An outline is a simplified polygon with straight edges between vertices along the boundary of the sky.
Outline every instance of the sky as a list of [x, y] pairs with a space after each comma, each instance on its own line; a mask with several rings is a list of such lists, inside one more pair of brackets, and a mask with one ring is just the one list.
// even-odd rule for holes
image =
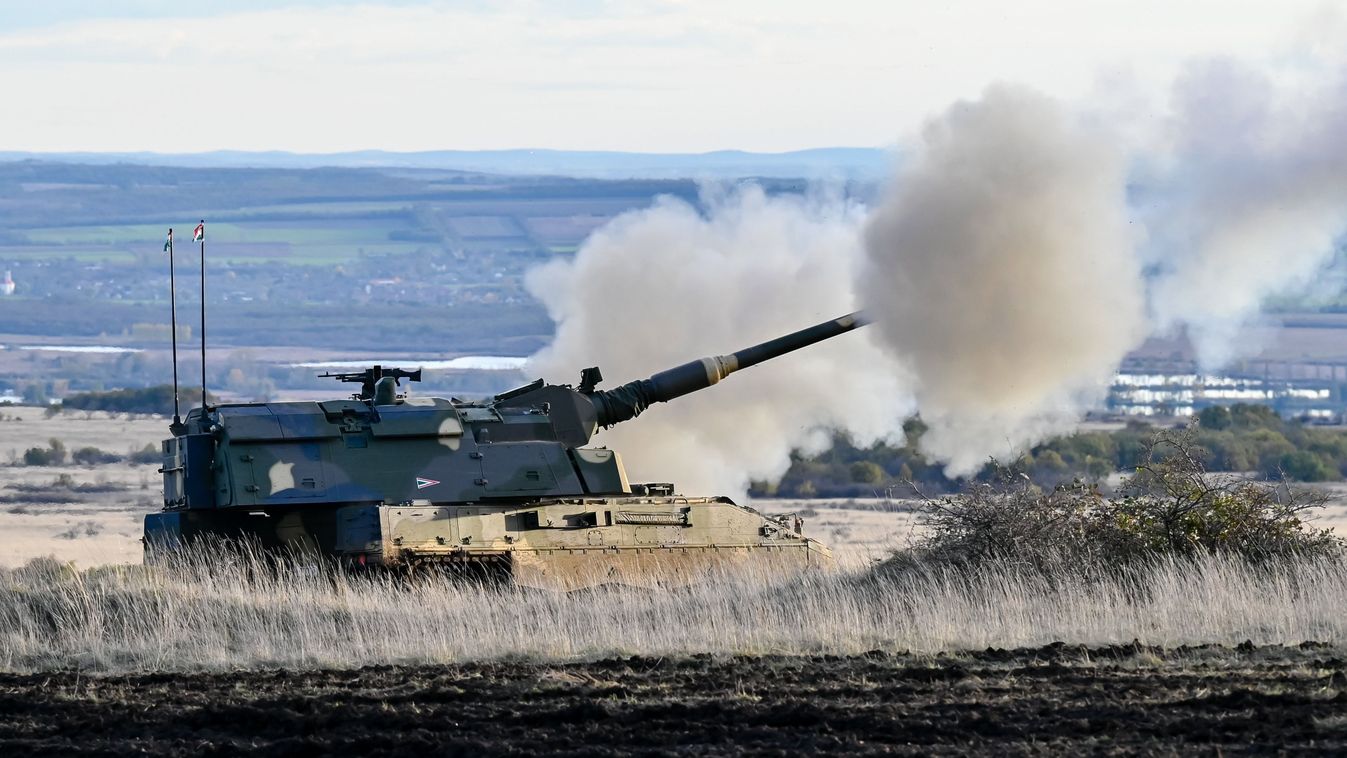
[[46, 0], [0, 3], [0, 150], [197, 152], [222, 149], [307, 151], [537, 148], [681, 152], [733, 149], [773, 152], [815, 147], [902, 145], [931, 115], [1000, 81], [1016, 82], [1073, 102], [1106, 99], [1117, 109], [1157, 107], [1179, 71], [1197, 58], [1230, 57], [1293, 72], [1339, 50], [1347, 25], [1334, 5], [1320, 0], [1023, 0], [1019, 2], [808, 0], [652, 0], [556, 2], [333, 2]]

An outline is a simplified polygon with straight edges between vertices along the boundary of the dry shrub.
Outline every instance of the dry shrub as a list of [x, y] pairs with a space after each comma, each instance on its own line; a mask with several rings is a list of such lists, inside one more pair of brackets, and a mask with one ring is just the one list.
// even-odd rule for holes
[[79, 465], [91, 466], [118, 462], [122, 461], [122, 456], [90, 446], [75, 449], [71, 455], [72, 462]]
[[1314, 529], [1307, 521], [1328, 499], [1324, 494], [1288, 485], [1206, 473], [1191, 431], [1163, 432], [1154, 436], [1135, 474], [1125, 481], [1118, 496], [1105, 496], [1096, 485], [1075, 481], [1044, 491], [1022, 473], [998, 465], [991, 480], [973, 482], [957, 495], [922, 501], [927, 538], [913, 550], [891, 562], [891, 567], [909, 566], [915, 562], [974, 566], [991, 561], [1029, 567], [1046, 573], [1103, 574], [1149, 559], [1221, 554], [1257, 563], [1300, 557], [1338, 559], [1344, 544], [1327, 529]]
[[84, 520], [76, 523], [65, 530], [55, 535], [57, 538], [71, 540], [78, 539], [82, 537], [92, 537], [96, 536], [102, 532], [102, 526], [96, 522], [91, 520]]

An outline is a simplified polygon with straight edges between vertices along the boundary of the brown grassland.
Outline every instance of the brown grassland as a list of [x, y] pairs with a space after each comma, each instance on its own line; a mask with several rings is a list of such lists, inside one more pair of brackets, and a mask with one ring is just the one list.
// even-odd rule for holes
[[[119, 463], [94, 466], [0, 466], [0, 673], [0, 741], [24, 754], [282, 754], [422, 752], [528, 754], [784, 754], [804, 751], [921, 754], [1225, 754], [1344, 751], [1347, 742], [1347, 564], [1319, 556], [1258, 565], [1220, 554], [1142, 562], [1117, 572], [1048, 574], [1010, 560], [968, 565], [927, 564], [875, 571], [872, 562], [925, 536], [913, 514], [886, 503], [769, 502], [766, 510], [814, 510], [806, 519], [813, 534], [839, 548], [843, 570], [797, 578], [738, 572], [680, 592], [601, 591], [564, 595], [434, 579], [409, 584], [387, 577], [351, 576], [302, 562], [273, 565], [248, 554], [190, 555], [167, 567], [139, 567], [139, 518], [158, 504], [156, 465]], [[46, 418], [41, 410], [2, 408], [0, 465], [56, 437], [69, 449], [90, 445], [121, 454], [158, 441], [164, 420], [81, 414]]]

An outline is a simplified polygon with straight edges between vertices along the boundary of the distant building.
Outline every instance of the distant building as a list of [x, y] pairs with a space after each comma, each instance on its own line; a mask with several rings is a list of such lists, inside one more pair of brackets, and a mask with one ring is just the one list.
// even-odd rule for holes
[[16, 285], [12, 278], [11, 271], [6, 270], [4, 276], [3, 282], [0, 282], [0, 295], [6, 296], [11, 295], [15, 292]]
[[364, 290], [367, 295], [372, 293], [373, 289], [377, 287], [391, 287], [401, 284], [402, 281], [400, 277], [382, 278], [372, 279], [365, 285]]
[[1212, 375], [1183, 372], [1134, 373], [1123, 371], [1115, 375], [1106, 404], [1108, 411], [1124, 415], [1189, 417], [1209, 406], [1220, 405], [1226, 406], [1239, 403], [1272, 406], [1281, 416], [1303, 418], [1322, 422], [1339, 421], [1347, 414], [1347, 405], [1343, 396], [1344, 384], [1333, 379], [1333, 375], [1313, 377], [1282, 377], [1239, 375]]

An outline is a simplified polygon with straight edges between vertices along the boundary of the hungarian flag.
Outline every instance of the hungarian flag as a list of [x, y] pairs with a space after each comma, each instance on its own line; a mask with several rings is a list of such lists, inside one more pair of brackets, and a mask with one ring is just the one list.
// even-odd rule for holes
[[204, 220], [195, 227], [192, 240], [195, 242], [204, 241]]
[[167, 253], [172, 248], [173, 236], [171, 227], [168, 231], [166, 240], [164, 246], [163, 250]]

